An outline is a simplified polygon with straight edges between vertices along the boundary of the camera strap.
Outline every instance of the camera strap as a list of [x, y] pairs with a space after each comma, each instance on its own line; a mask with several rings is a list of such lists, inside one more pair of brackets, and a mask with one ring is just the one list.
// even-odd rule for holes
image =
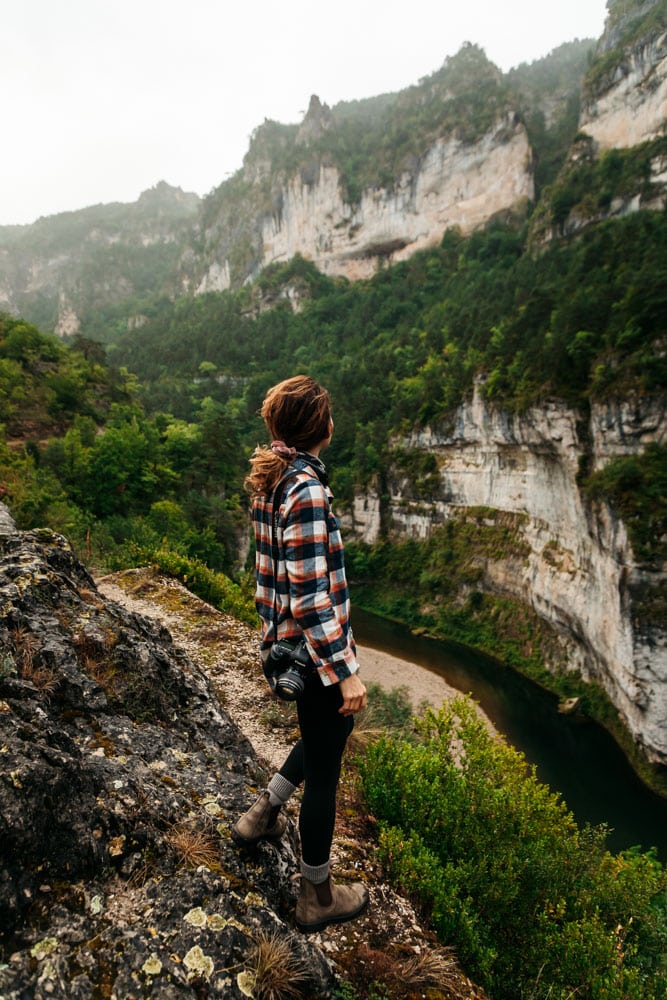
[[[277, 539], [277, 531], [280, 505], [284, 492], [283, 485], [290, 479], [297, 475], [300, 470], [290, 465], [274, 488], [272, 506], [271, 539], [274, 579], [273, 626], [274, 642], [278, 637], [277, 581], [278, 575], [279, 551]], [[319, 462], [320, 469], [313, 460], [314, 456], [309, 455], [308, 460], [320, 481], [326, 487], [328, 483], [328, 478], [324, 469], [323, 463]]]
[[283, 494], [282, 486], [291, 478], [297, 474], [298, 470], [290, 466], [286, 473], [283, 475], [274, 488], [272, 510], [271, 535], [271, 543], [274, 578], [273, 622], [274, 642], [278, 637], [277, 581], [278, 579], [278, 573], [279, 551], [277, 539], [277, 530], [279, 514], [279, 509]]

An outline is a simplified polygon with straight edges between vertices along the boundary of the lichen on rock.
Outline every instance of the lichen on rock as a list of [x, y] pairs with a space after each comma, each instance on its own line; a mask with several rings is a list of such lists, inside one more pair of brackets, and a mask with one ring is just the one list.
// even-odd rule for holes
[[[243, 967], [252, 948], [252, 934], [277, 929], [306, 955], [313, 995], [325, 997], [331, 994], [335, 976], [318, 945], [299, 939], [289, 924], [294, 900], [294, 828], [281, 844], [264, 844], [248, 855], [214, 830], [214, 821], [225, 831], [248, 806], [262, 771], [252, 746], [220, 704], [208, 678], [161, 624], [103, 598], [64, 538], [49, 532], [19, 532], [0, 504], [0, 654], [13, 668], [0, 671], [0, 988], [3, 1000], [37, 997], [139, 996], [148, 980], [152, 996], [175, 998], [201, 996], [201, 984]], [[196, 838], [189, 866], [186, 843], [177, 853], [171, 833]], [[242, 996], [234, 973], [225, 996]], [[206, 843], [208, 854], [197, 856], [197, 843]], [[48, 666], [48, 687], [41, 681]]]

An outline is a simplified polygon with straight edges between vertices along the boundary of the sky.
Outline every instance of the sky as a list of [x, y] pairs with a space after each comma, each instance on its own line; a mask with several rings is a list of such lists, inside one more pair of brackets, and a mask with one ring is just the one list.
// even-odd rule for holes
[[3, 96], [0, 123], [0, 225], [31, 223], [40, 217], [101, 203], [132, 202], [161, 180], [204, 196], [241, 167], [252, 131], [267, 118], [286, 123], [301, 121], [313, 93], [328, 105], [400, 90], [435, 71], [467, 41], [479, 45], [502, 71], [544, 56], [563, 42], [601, 36], [606, 16], [606, 0], [562, 0], [547, 5], [531, 0], [341, 0], [328, 4], [312, 0], [62, 0], [7, 0], [2, 15], [3, 55], [0, 61], [0, 92]]

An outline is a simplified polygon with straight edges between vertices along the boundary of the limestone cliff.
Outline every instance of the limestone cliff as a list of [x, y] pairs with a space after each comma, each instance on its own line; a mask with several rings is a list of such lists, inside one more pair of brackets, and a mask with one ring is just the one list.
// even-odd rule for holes
[[[371, 276], [380, 263], [394, 263], [439, 242], [446, 228], [457, 227], [467, 235], [501, 212], [524, 211], [534, 196], [531, 147], [523, 123], [511, 112], [497, 120], [479, 140], [471, 144], [453, 135], [441, 136], [391, 185], [366, 188], [355, 205], [346, 200], [339, 168], [317, 161], [307, 176], [301, 171], [287, 178], [273, 196], [272, 210], [258, 219], [260, 234], [254, 266], [255, 272], [272, 263], [287, 261], [297, 253], [313, 260], [320, 271], [354, 280]], [[229, 258], [234, 246], [225, 251], [223, 243], [222, 254], [209, 265], [197, 288], [199, 292], [230, 288], [232, 276]]]
[[663, 442], [667, 436], [667, 417], [664, 398], [640, 398], [594, 406], [587, 426], [578, 414], [554, 401], [519, 416], [486, 406], [477, 386], [473, 398], [460, 407], [451, 423], [419, 430], [397, 445], [433, 454], [437, 458], [438, 484], [432, 499], [415, 495], [414, 483], [397, 466], [389, 470], [385, 510], [376, 492], [357, 496], [348, 524], [366, 542], [378, 539], [382, 521], [396, 534], [423, 538], [449, 517], [457, 517], [463, 508], [488, 508], [488, 516], [512, 515], [520, 557], [484, 561], [484, 588], [512, 595], [532, 606], [559, 634], [567, 668], [603, 685], [637, 742], [651, 761], [667, 765], [667, 635], [664, 622], [648, 622], [638, 614], [638, 601], [667, 580], [667, 567], [637, 564], [625, 527], [606, 506], [590, 506], [579, 491], [578, 476], [582, 456], [599, 469], [615, 456], [635, 453], [651, 441]]
[[[441, 74], [420, 82], [420, 101], [438, 104], [441, 120], [415, 133], [412, 154], [392, 159], [380, 142], [372, 153], [387, 166], [350, 196], [345, 169], [346, 149], [338, 134], [345, 123], [315, 96], [298, 131], [268, 123], [258, 133], [235, 185], [242, 194], [244, 224], [239, 229], [238, 199], [232, 202], [221, 189], [201, 219], [202, 256], [194, 270], [193, 287], [199, 292], [222, 290], [252, 279], [268, 264], [287, 261], [297, 253], [311, 259], [322, 272], [355, 280], [371, 276], [379, 266], [399, 261], [438, 242], [447, 228], [458, 227], [466, 236], [498, 216], [525, 216], [535, 200], [535, 151], [525, 122], [536, 115], [547, 121], [550, 105], [546, 95], [533, 93], [517, 72], [508, 76], [509, 90], [477, 56], [478, 87], [491, 86], [486, 98], [493, 112], [480, 129], [479, 111], [461, 79], [446, 63]], [[544, 242], [591, 222], [644, 208], [661, 209], [667, 200], [667, 155], [661, 143], [667, 118], [667, 35], [654, 15], [661, 0], [647, 0], [620, 21], [611, 14], [583, 87], [577, 139], [565, 159], [558, 184], [542, 193], [531, 225], [534, 242]], [[625, 181], [622, 192], [594, 179], [593, 190], [567, 196], [569, 212], [562, 213], [562, 195], [553, 225], [554, 201], [582, 163], [595, 164], [607, 150], [625, 150], [651, 143], [634, 183]], [[407, 102], [419, 103], [414, 94], [406, 93], [405, 98], [390, 105], [369, 108], [389, 134], [395, 131], [399, 147], [405, 121], [422, 120], [405, 116]], [[471, 133], [450, 110], [465, 105], [467, 120], [478, 123]], [[470, 71], [475, 54], [472, 47], [458, 56]], [[575, 96], [570, 92], [549, 95], [562, 105]], [[358, 143], [365, 148], [369, 143], [359, 134]]]
[[[610, 22], [598, 48], [600, 70], [593, 74], [584, 94], [580, 124], [581, 131], [592, 137], [602, 150], [635, 146], [663, 135], [667, 118], [667, 32], [656, 28], [650, 21], [646, 30], [641, 30], [641, 18], [660, 5], [655, 0], [642, 5], [619, 23]], [[638, 21], [637, 33], [631, 30]]]

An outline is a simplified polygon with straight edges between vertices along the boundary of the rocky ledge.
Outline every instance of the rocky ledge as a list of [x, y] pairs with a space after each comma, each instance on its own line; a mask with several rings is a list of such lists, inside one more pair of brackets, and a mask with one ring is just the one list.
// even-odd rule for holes
[[293, 804], [288, 835], [280, 845], [264, 844], [251, 851], [240, 851], [230, 839], [230, 826], [250, 802], [294, 734], [294, 718], [268, 700], [257, 674], [255, 632], [193, 597], [182, 585], [139, 570], [96, 584], [62, 537], [45, 531], [20, 532], [0, 504], [0, 994], [2, 1000], [176, 998], [365, 996], [370, 982], [383, 982], [394, 997], [481, 997], [450, 955], [421, 927], [411, 906], [385, 884], [374, 856], [373, 822], [360, 810], [353, 779], [342, 788], [335, 867], [368, 881], [373, 905], [361, 920], [306, 938], [293, 928], [298, 846]]

